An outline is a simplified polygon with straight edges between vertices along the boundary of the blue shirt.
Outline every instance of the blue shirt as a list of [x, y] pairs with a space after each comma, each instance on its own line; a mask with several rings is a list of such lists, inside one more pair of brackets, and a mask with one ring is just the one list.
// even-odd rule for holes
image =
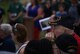
[[32, 6], [33, 5], [29, 6], [28, 11], [28, 16], [33, 17], [33, 18], [37, 16], [38, 12], [39, 5], [36, 5], [33, 9]]
[[[31, 5], [28, 10], [28, 16], [33, 17], [33, 18], [37, 16], [38, 12], [38, 8], [41, 6], [37, 5], [33, 8], [32, 9], [32, 5]], [[37, 19], [34, 23], [34, 26], [39, 29], [40, 29], [39, 20], [41, 19]]]
[[38, 19], [34, 22], [34, 26], [40, 30], [41, 30], [41, 29], [40, 25], [39, 20], [43, 18], [40, 18]]
[[67, 12], [61, 13], [59, 10], [57, 13], [56, 11], [56, 16], [60, 17], [64, 17], [67, 16]]
[[0, 38], [0, 51], [5, 51], [12, 52], [16, 52], [16, 49], [15, 44], [12, 39], [11, 35], [9, 36], [8, 36], [5, 38], [1, 40]]

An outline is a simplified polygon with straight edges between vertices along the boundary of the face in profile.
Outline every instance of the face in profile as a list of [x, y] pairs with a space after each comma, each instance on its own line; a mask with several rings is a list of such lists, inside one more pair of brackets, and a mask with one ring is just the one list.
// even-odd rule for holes
[[57, 37], [64, 33], [65, 29], [64, 31], [64, 27], [60, 26], [56, 26], [54, 29], [54, 33], [56, 36]]

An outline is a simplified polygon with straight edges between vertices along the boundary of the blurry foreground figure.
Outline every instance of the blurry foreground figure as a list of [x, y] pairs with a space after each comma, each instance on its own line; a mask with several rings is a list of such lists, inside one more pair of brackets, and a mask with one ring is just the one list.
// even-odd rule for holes
[[[60, 35], [60, 36], [56, 38], [56, 44], [59, 48], [60, 49], [64, 52], [72, 54], [70, 53], [75, 54], [77, 53], [77, 45], [78, 47], [76, 39], [71, 35], [65, 34], [64, 34]], [[62, 46], [63, 46], [63, 47], [62, 48]]]
[[0, 51], [4, 51], [13, 52], [15, 53], [16, 52], [16, 48], [11, 36], [12, 28], [10, 24], [1, 24], [0, 27]]
[[[18, 50], [16, 53], [17, 54], [22, 54], [24, 50], [25, 47], [29, 41], [28, 42], [27, 36], [27, 32], [26, 27], [22, 24], [15, 24], [14, 29], [13, 27], [13, 31], [14, 35], [13, 38], [16, 44], [16, 46]], [[19, 47], [20, 47], [20, 48], [19, 49]]]
[[[79, 46], [80, 46], [80, 37], [74, 32], [74, 26], [73, 25], [74, 24], [74, 21], [73, 18], [69, 16], [66, 17], [61, 17], [61, 19], [60, 20], [56, 22], [56, 25], [55, 26], [53, 26], [54, 28], [53, 30], [54, 32], [53, 32], [55, 36], [54, 37], [55, 37], [55, 41], [57, 39], [57, 41], [60, 41], [59, 39], [57, 39], [58, 37], [61, 36], [63, 39], [60, 40], [64, 40], [65, 38], [60, 35], [67, 34], [67, 35], [70, 35], [72, 38], [74, 38], [74, 40], [72, 40], [73, 41], [69, 40], [69, 43], [71, 41], [71, 42], [76, 42], [78, 44], [75, 46], [77, 48], [74, 50], [72, 49], [70, 50], [70, 53], [72, 53], [73, 54], [73, 52], [71, 52], [71, 51], [77, 51], [75, 53], [79, 54], [80, 53], [80, 47]], [[59, 44], [62, 47], [61, 42], [64, 42], [64, 41], [58, 42], [58, 44], [57, 45], [59, 49], [61, 50], [61, 48], [59, 48]], [[60, 51], [60, 53], [65, 54], [66, 52], [63, 51], [64, 50]], [[51, 24], [54, 25], [54, 23], [55, 23], [54, 20], [53, 21], [51, 21]], [[66, 44], [63, 44], [64, 46], [66, 46]], [[67, 40], [65, 40], [66, 42]], [[74, 44], [71, 44], [74, 45]], [[54, 19], [54, 17], [53, 18]], [[64, 35], [65, 36], [65, 35]], [[70, 37], [69, 37], [70, 38]], [[66, 47], [65, 47], [66, 48]], [[64, 49], [64, 48], [63, 48]], [[62, 51], [63, 51], [63, 52]]]
[[51, 41], [50, 41], [47, 39], [41, 39], [39, 45], [39, 50], [40, 54], [53, 54], [53, 50]]
[[52, 45], [50, 41], [46, 39], [41, 39], [43, 40], [33, 40], [29, 42], [25, 49], [24, 54], [52, 54]]

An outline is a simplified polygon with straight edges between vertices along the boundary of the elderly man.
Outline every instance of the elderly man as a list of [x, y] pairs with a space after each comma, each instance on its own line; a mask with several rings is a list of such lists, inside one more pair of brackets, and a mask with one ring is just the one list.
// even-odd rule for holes
[[2, 51], [15, 52], [16, 50], [15, 45], [13, 41], [11, 36], [12, 28], [9, 24], [1, 24], [0, 27], [0, 51]]

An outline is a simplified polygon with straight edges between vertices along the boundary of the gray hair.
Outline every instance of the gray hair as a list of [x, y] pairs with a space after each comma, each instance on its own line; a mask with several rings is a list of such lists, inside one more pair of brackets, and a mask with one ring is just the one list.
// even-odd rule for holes
[[12, 26], [9, 24], [1, 24], [0, 26], [1, 30], [2, 30], [6, 33], [11, 33], [12, 31]]

